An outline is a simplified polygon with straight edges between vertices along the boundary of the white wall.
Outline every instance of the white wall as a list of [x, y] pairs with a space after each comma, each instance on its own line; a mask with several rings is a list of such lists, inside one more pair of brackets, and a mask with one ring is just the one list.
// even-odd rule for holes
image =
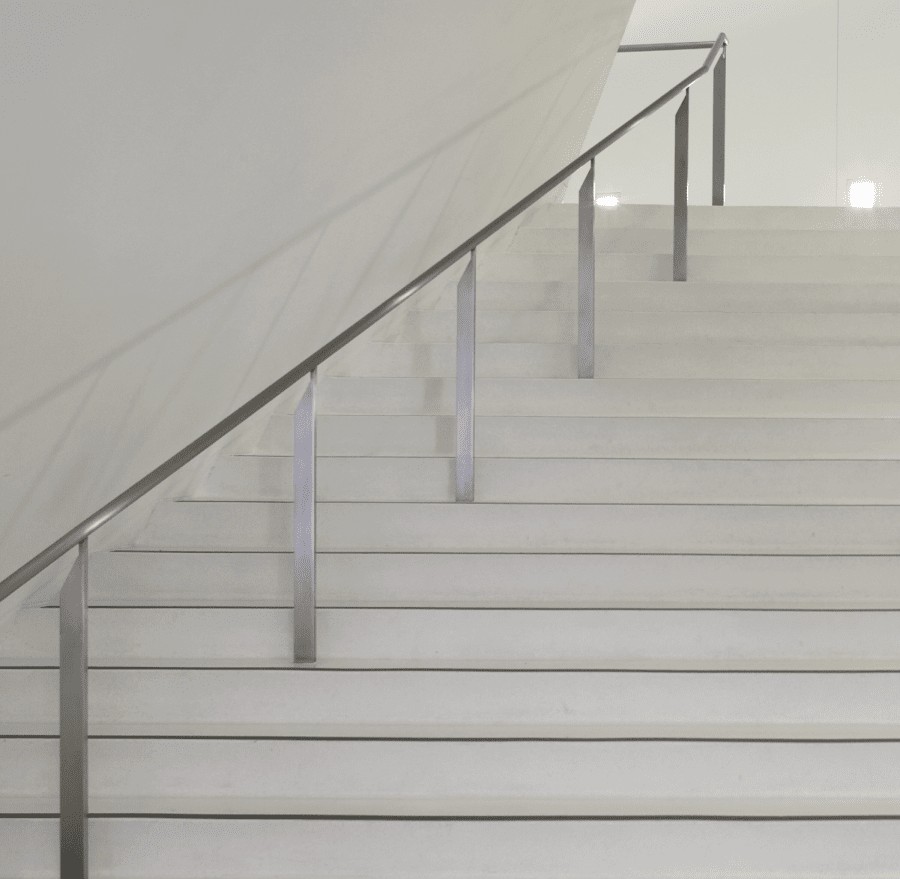
[[[882, 205], [900, 206], [900, 114], [890, 109], [899, 98], [900, 72], [900, 4], [892, 0], [758, 0], [637, 0], [623, 43], [713, 39], [722, 29], [728, 34], [726, 204], [821, 205], [844, 204], [847, 179], [866, 176], [882, 184]], [[597, 191], [621, 191], [623, 202], [672, 203], [674, 102], [606, 152], [597, 165]], [[589, 147], [702, 63], [704, 51], [618, 55], [584, 144]], [[690, 130], [690, 203], [709, 203], [711, 192], [711, 75], [691, 89]], [[565, 200], [578, 199], [571, 187]]]
[[634, 0], [527, 2], [520, 0], [328, 0], [48, 2], [0, 2], [0, 112], [4, 133], [0, 141], [0, 294], [4, 311], [0, 329], [0, 578], [6, 575], [451, 249], [578, 152]]

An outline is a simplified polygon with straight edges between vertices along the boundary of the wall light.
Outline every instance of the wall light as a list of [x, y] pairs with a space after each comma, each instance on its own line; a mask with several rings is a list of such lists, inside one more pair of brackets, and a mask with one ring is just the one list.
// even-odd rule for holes
[[848, 191], [848, 197], [850, 206], [860, 208], [873, 208], [876, 197], [876, 185], [873, 181], [866, 179], [860, 179], [855, 181], [849, 182]]
[[597, 206], [608, 208], [614, 208], [618, 206], [620, 193], [616, 192], [614, 193], [604, 193], [597, 196], [596, 201]]

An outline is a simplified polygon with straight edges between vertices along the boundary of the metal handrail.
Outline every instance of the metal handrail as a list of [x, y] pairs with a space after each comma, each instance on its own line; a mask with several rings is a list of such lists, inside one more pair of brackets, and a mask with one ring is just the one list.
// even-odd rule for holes
[[712, 43], [680, 43], [635, 45], [620, 47], [624, 52], [700, 48], [711, 48], [704, 63], [695, 71], [562, 169], [398, 291], [232, 413], [72, 529], [10, 575], [0, 582], [0, 602], [6, 598], [116, 515], [121, 512], [231, 431], [405, 301], [416, 292], [564, 181], [573, 173], [620, 139], [641, 122], [671, 101], [710, 71], [715, 56], [727, 46], [726, 34], [722, 33]]
[[619, 53], [627, 53], [653, 51], [686, 50], [697, 49], [710, 49], [715, 45], [715, 41], [702, 41], [698, 42], [677, 42], [642, 44], [626, 44], [620, 45], [617, 51]]

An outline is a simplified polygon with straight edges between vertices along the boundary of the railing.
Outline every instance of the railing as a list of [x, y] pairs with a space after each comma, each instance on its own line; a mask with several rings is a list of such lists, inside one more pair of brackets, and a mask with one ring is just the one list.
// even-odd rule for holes
[[294, 415], [294, 660], [303, 664], [316, 660], [315, 535], [316, 393], [318, 366], [467, 254], [470, 260], [458, 284], [456, 502], [474, 502], [474, 419], [476, 247], [586, 164], [590, 167], [579, 191], [578, 278], [578, 378], [594, 377], [594, 295], [595, 275], [594, 214], [594, 158], [682, 92], [686, 93], [675, 119], [675, 193], [673, 247], [673, 281], [685, 281], [687, 276], [687, 208], [689, 87], [709, 72], [715, 59], [713, 118], [713, 205], [724, 205], [725, 107], [725, 72], [726, 36], [722, 32], [714, 42], [623, 45], [618, 52], [700, 49], [710, 50], [702, 66], [572, 162], [309, 357], [0, 582], [0, 602], [76, 546], [79, 554], [60, 592], [60, 831], [61, 875], [66, 879], [87, 879], [88, 846], [87, 841], [88, 791], [87, 632], [88, 536], [208, 448], [309, 373], [310, 383]]

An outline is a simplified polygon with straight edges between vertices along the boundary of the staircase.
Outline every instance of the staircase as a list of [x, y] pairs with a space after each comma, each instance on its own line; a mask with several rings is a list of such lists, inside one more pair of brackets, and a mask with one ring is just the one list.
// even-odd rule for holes
[[[597, 267], [596, 380], [575, 379], [577, 206], [546, 205], [525, 220], [506, 252], [478, 257], [475, 504], [454, 504], [456, 288], [417, 300], [369, 333], [366, 342], [322, 371], [318, 407], [318, 663], [311, 669], [292, 663], [291, 418], [298, 390], [257, 430], [235, 438], [195, 496], [161, 501], [135, 544], [90, 558], [90, 876], [112, 879], [487, 879], [661, 879], [665, 877], [900, 877], [900, 212], [811, 208], [690, 208], [689, 282], [671, 283], [672, 207], [628, 206], [596, 212]], [[0, 877], [58, 877], [58, 609], [23, 609], [0, 642]]]

